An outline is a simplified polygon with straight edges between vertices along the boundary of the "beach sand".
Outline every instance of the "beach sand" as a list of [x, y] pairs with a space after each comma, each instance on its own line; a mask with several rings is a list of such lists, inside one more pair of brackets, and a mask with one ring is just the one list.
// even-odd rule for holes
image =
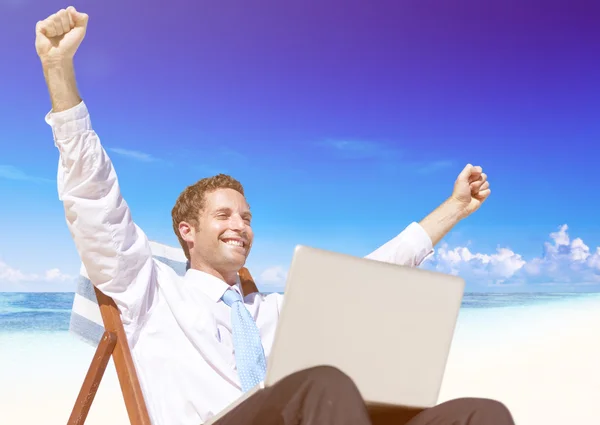
[[[518, 425], [553, 425], [598, 423], [600, 416], [600, 298], [556, 303], [536, 306], [462, 310], [459, 320], [440, 395], [440, 402], [459, 397], [487, 397], [502, 401], [509, 407]], [[0, 362], [3, 366], [0, 381], [0, 425], [64, 425], [67, 421], [73, 404], [95, 350], [65, 332], [52, 334], [0, 334]], [[112, 361], [96, 396], [86, 424], [91, 425], [125, 425], [129, 424]]]

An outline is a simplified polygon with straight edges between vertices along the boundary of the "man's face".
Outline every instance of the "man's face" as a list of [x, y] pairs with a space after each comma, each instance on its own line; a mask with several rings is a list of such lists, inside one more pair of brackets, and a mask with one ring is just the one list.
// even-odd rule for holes
[[194, 243], [190, 253], [192, 266], [210, 273], [216, 272], [226, 279], [239, 271], [243, 266], [250, 251], [253, 239], [253, 234], [251, 226], [251, 216], [249, 207], [244, 196], [235, 190], [226, 188], [218, 190], [205, 194], [205, 207], [200, 213], [197, 226], [193, 239]]

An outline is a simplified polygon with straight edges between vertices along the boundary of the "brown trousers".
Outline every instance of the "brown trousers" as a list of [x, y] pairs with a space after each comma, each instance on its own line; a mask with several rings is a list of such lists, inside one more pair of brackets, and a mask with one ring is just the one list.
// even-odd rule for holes
[[215, 425], [370, 425], [374, 424], [407, 425], [515, 425], [512, 416], [506, 407], [499, 402], [487, 399], [467, 398], [453, 400], [422, 411], [412, 411], [398, 408], [371, 410], [365, 405], [355, 385], [350, 378], [335, 368], [323, 366], [305, 370], [289, 376], [273, 386], [256, 393], [218, 421]]

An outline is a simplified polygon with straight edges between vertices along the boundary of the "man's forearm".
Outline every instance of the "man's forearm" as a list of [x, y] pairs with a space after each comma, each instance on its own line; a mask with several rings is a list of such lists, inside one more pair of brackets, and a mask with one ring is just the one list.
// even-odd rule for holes
[[465, 212], [463, 207], [457, 202], [451, 198], [449, 198], [426, 217], [419, 223], [430, 237], [434, 246], [441, 241], [446, 234], [461, 220], [465, 217]]
[[81, 102], [75, 78], [74, 65], [72, 59], [67, 61], [56, 63], [43, 63], [42, 65], [51, 100], [53, 112], [61, 112], [72, 108]]

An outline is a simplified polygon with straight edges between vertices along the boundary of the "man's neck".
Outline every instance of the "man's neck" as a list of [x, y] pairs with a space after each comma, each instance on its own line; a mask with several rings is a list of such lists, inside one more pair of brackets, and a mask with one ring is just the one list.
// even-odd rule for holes
[[202, 264], [196, 264], [191, 260], [190, 268], [206, 273], [215, 277], [223, 281], [231, 286], [237, 284], [237, 271], [233, 272], [220, 272], [213, 268]]

